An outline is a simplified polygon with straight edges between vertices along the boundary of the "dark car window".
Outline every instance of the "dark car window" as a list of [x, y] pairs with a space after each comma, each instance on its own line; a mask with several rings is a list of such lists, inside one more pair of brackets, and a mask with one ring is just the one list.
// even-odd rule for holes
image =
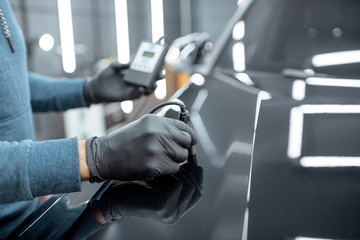
[[[326, 73], [339, 76], [360, 76], [360, 1], [355, 0], [257, 0], [250, 8], [243, 20], [245, 24], [245, 36], [239, 40], [231, 36], [218, 62], [218, 66], [228, 68], [234, 68], [235, 61], [241, 61], [245, 54], [245, 69], [276, 72], [280, 72], [285, 68], [307, 69], [311, 68], [318, 72]], [[235, 70], [241, 71], [241, 68], [235, 66]], [[241, 27], [234, 31], [242, 31]], [[243, 50], [238, 45], [243, 44]]]

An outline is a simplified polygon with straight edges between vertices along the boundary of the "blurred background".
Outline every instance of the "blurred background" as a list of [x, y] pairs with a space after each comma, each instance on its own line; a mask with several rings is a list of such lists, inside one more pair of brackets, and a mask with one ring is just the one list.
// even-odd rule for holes
[[[235, 0], [135, 0], [129, 1], [123, 0], [9, 0], [18, 22], [23, 31], [27, 43], [28, 65], [29, 71], [56, 77], [84, 78], [90, 76], [113, 61], [127, 62], [136, 51], [142, 39], [155, 41], [165, 34], [170, 42], [179, 37], [194, 32], [208, 32], [211, 40], [215, 41], [237, 8]], [[174, 93], [164, 81], [159, 81], [157, 90], [150, 97], [137, 100], [133, 102], [116, 103], [93, 106], [89, 109], [70, 110], [63, 114], [57, 113], [35, 114], [34, 118], [37, 140], [52, 139], [77, 136], [82, 139], [92, 135], [100, 135], [105, 133], [106, 129], [119, 127], [126, 122], [140, 117], [142, 113], [138, 109], [144, 109], [145, 105], [154, 105], [158, 102], [168, 99]]]

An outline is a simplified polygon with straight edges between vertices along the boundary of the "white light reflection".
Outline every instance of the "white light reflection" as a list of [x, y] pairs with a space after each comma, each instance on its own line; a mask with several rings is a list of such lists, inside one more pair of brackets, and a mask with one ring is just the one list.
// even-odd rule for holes
[[208, 160], [210, 160], [214, 166], [221, 168], [224, 164], [223, 158], [219, 156], [219, 153], [216, 147], [212, 141], [207, 130], [203, 121], [200, 114], [200, 111], [207, 98], [209, 94], [208, 90], [204, 89], [201, 89], [198, 93], [191, 108], [191, 114], [192, 124], [197, 134], [199, 143], [207, 154], [212, 157]]
[[190, 79], [191, 82], [198, 86], [200, 86], [204, 85], [205, 81], [204, 75], [203, 77], [201, 74], [193, 74]]
[[[169, 110], [170, 109], [171, 109], [176, 112], [179, 112], [180, 111], [180, 107], [176, 105], [168, 105], [170, 106], [166, 106], [162, 108], [162, 109], [158, 111], [157, 115], [162, 116], [164, 116]], [[177, 98], [172, 98], [171, 101], [174, 102], [178, 102], [184, 104], [182, 101]]]
[[133, 105], [133, 101], [123, 101], [125, 102], [121, 102], [121, 107], [124, 113], [129, 114], [133, 111], [134, 106]]
[[127, 0], [114, 0], [115, 12], [116, 27], [117, 49], [118, 61], [121, 63], [128, 63], [130, 60], [129, 34], [128, 23], [128, 13]]
[[233, 38], [235, 41], [239, 41], [242, 40], [245, 35], [245, 23], [244, 21], [240, 21], [234, 26], [233, 31]]
[[74, 72], [76, 69], [76, 63], [74, 43], [73, 28], [71, 8], [71, 0], [58, 0], [58, 7], [59, 21], [60, 35], [62, 54], [62, 58], [63, 68], [65, 72], [70, 73]]
[[[172, 105], [168, 106], [168, 107], [176, 112], [180, 112], [181, 108], [180, 110], [180, 106], [176, 105]], [[178, 102], [182, 104], [183, 104], [185, 103], [180, 100], [176, 98], [171, 100], [173, 102]]]
[[259, 94], [259, 98], [262, 102], [264, 100], [268, 100], [272, 99], [272, 96], [269, 92], [265, 91], [261, 91]]
[[166, 58], [167, 62], [173, 62], [177, 61], [180, 55], [180, 51], [179, 48], [172, 48], [168, 54], [167, 54]]
[[244, 4], [246, 0], [238, 0], [237, 4], [239, 7], [243, 5]]
[[[151, 0], [151, 15], [152, 35], [152, 41], [155, 42], [159, 39], [164, 36], [164, 21], [163, 4], [163, 0]], [[166, 80], [164, 79], [162, 80], [157, 81], [157, 87], [155, 91], [155, 94], [156, 98], [161, 100], [165, 98], [167, 94], [166, 85]]]
[[348, 105], [324, 104], [322, 105], [300, 105], [302, 106], [292, 108], [290, 114], [289, 138], [288, 143], [288, 148], [287, 153], [289, 158], [297, 158], [301, 156], [302, 145], [303, 129], [304, 114], [360, 114], [360, 105]]
[[248, 233], [249, 217], [249, 208], [246, 208], [244, 216], [244, 222], [243, 226], [242, 237], [241, 239], [243, 240], [247, 240], [248, 238]]
[[300, 80], [297, 80], [293, 82], [292, 89], [292, 98], [295, 100], [299, 101], [304, 100], [305, 96], [306, 87], [306, 83], [304, 81]]
[[234, 141], [230, 146], [227, 151], [226, 153], [226, 157], [228, 157], [235, 153], [247, 155], [251, 155], [252, 151], [252, 144], [246, 143], [247, 142]]
[[294, 240], [332, 240], [334, 239], [329, 239], [319, 238], [305, 237], [295, 237]]
[[329, 78], [310, 78], [306, 79], [306, 84], [310, 85], [321, 86], [340, 87], [345, 87], [360, 88], [360, 80], [354, 79], [347, 79]]
[[314, 157], [316, 156], [312, 156], [310, 157], [304, 157], [300, 159], [300, 165], [304, 167], [311, 167], [318, 168], [325, 167], [329, 168], [334, 167], [360, 167], [360, 157], [352, 157], [332, 156], [320, 156]]
[[163, 0], [151, 0], [151, 14], [152, 34], [152, 41], [155, 42], [160, 38], [164, 36], [164, 21], [163, 4]]
[[187, 61], [185, 60], [188, 59], [191, 54], [195, 51], [197, 47], [195, 43], [190, 43], [188, 44], [182, 49], [181, 54], [181, 60]]
[[166, 79], [161, 79], [156, 82], [157, 86], [157, 88], [155, 90], [155, 97], [160, 100], [164, 99], [165, 98], [167, 94], [166, 83]]
[[245, 61], [245, 47], [243, 43], [242, 42], [238, 42], [234, 44], [232, 49], [233, 61], [234, 70], [240, 72], [246, 70]]
[[237, 73], [235, 76], [238, 80], [246, 85], [252, 86], [256, 85], [254, 83], [248, 75], [249, 74], [243, 73]]
[[[271, 96], [268, 92], [261, 91], [258, 95], [257, 100], [256, 106], [255, 117], [254, 129], [252, 146], [255, 146], [255, 142], [256, 138], [257, 128], [259, 116], [261, 105], [263, 100], [266, 100], [267, 95]], [[247, 193], [246, 199], [248, 204], [250, 201], [251, 193], [252, 177], [253, 161], [254, 151], [254, 147], [252, 147], [250, 167]], [[242, 238], [245, 239], [247, 238]]]
[[272, 97], [270, 93], [265, 91], [260, 91], [258, 94], [257, 101], [255, 117], [254, 129], [256, 130], [258, 121], [259, 114], [260, 112], [260, 108], [262, 101], [264, 101], [272, 99]]
[[40, 37], [39, 42], [39, 47], [44, 51], [49, 51], [53, 49], [54, 45], [54, 39], [52, 35], [48, 34], [44, 34]]
[[328, 66], [339, 65], [355, 63], [359, 63], [360, 61], [360, 50], [354, 50], [350, 51], [346, 51], [329, 53], [315, 55], [312, 59], [312, 64], [316, 67], [324, 67]]
[[301, 109], [304, 114], [345, 114], [360, 113], [360, 105], [348, 105], [334, 104], [312, 105], [308, 104], [310, 105], [304, 105], [300, 106]]
[[295, 108], [291, 109], [290, 116], [290, 126], [289, 133], [288, 148], [287, 153], [290, 158], [297, 158], [301, 156], [302, 143], [303, 129], [303, 117], [304, 119], [303, 113], [300, 106]]
[[315, 75], [315, 71], [312, 69], [304, 69], [304, 72], [309, 75]]

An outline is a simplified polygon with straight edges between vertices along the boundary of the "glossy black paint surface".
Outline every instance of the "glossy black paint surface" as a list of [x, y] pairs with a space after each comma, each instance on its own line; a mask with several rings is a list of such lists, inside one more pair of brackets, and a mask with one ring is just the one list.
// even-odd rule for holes
[[[293, 239], [297, 237], [305, 237], [327, 239], [360, 239], [360, 233], [360, 170], [359, 160], [355, 161], [358, 166], [336, 167], [332, 166], [324, 167], [319, 166], [311, 167], [300, 163], [303, 157], [310, 157], [327, 156], [321, 162], [326, 164], [331, 162], [331, 157], [339, 157], [339, 161], [343, 163], [347, 161], [344, 157], [360, 157], [360, 151], [360, 113], [331, 113], [305, 114], [303, 125], [303, 133], [301, 155], [296, 158], [289, 157], [288, 153], [291, 124], [291, 109], [302, 105], [313, 106], [315, 101], [299, 102], [270, 101], [263, 103], [259, 117], [253, 159], [250, 202], [249, 207], [249, 239]], [[342, 105], [342, 110], [347, 105]]]
[[[223, 80], [208, 79], [204, 86], [200, 87], [193, 85], [179, 98], [185, 102], [190, 112], [193, 125], [198, 134], [199, 142], [196, 147], [198, 163], [204, 169], [202, 197], [196, 205], [174, 224], [170, 225], [147, 219], [135, 218], [123, 218], [107, 226], [107, 228], [95, 234], [89, 239], [114, 239], [116, 235], [121, 239], [239, 239], [242, 233], [242, 228], [246, 203], [246, 195], [248, 182], [256, 105], [258, 91], [250, 89], [233, 79]], [[169, 116], [177, 116], [173, 113], [168, 113]], [[232, 101], [237, 98], [241, 101]]]

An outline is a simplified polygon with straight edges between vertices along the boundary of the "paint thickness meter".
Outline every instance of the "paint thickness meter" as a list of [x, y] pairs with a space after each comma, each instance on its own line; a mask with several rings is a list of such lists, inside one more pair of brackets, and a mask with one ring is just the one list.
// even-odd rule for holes
[[158, 80], [164, 64], [164, 60], [167, 50], [167, 45], [162, 45], [160, 44], [143, 41], [140, 45], [138, 50], [136, 54], [131, 63], [129, 68], [123, 71], [124, 77], [124, 81], [131, 84], [136, 85], [140, 87], [144, 87], [146, 93], [150, 93], [155, 90], [155, 84], [157, 80]]

